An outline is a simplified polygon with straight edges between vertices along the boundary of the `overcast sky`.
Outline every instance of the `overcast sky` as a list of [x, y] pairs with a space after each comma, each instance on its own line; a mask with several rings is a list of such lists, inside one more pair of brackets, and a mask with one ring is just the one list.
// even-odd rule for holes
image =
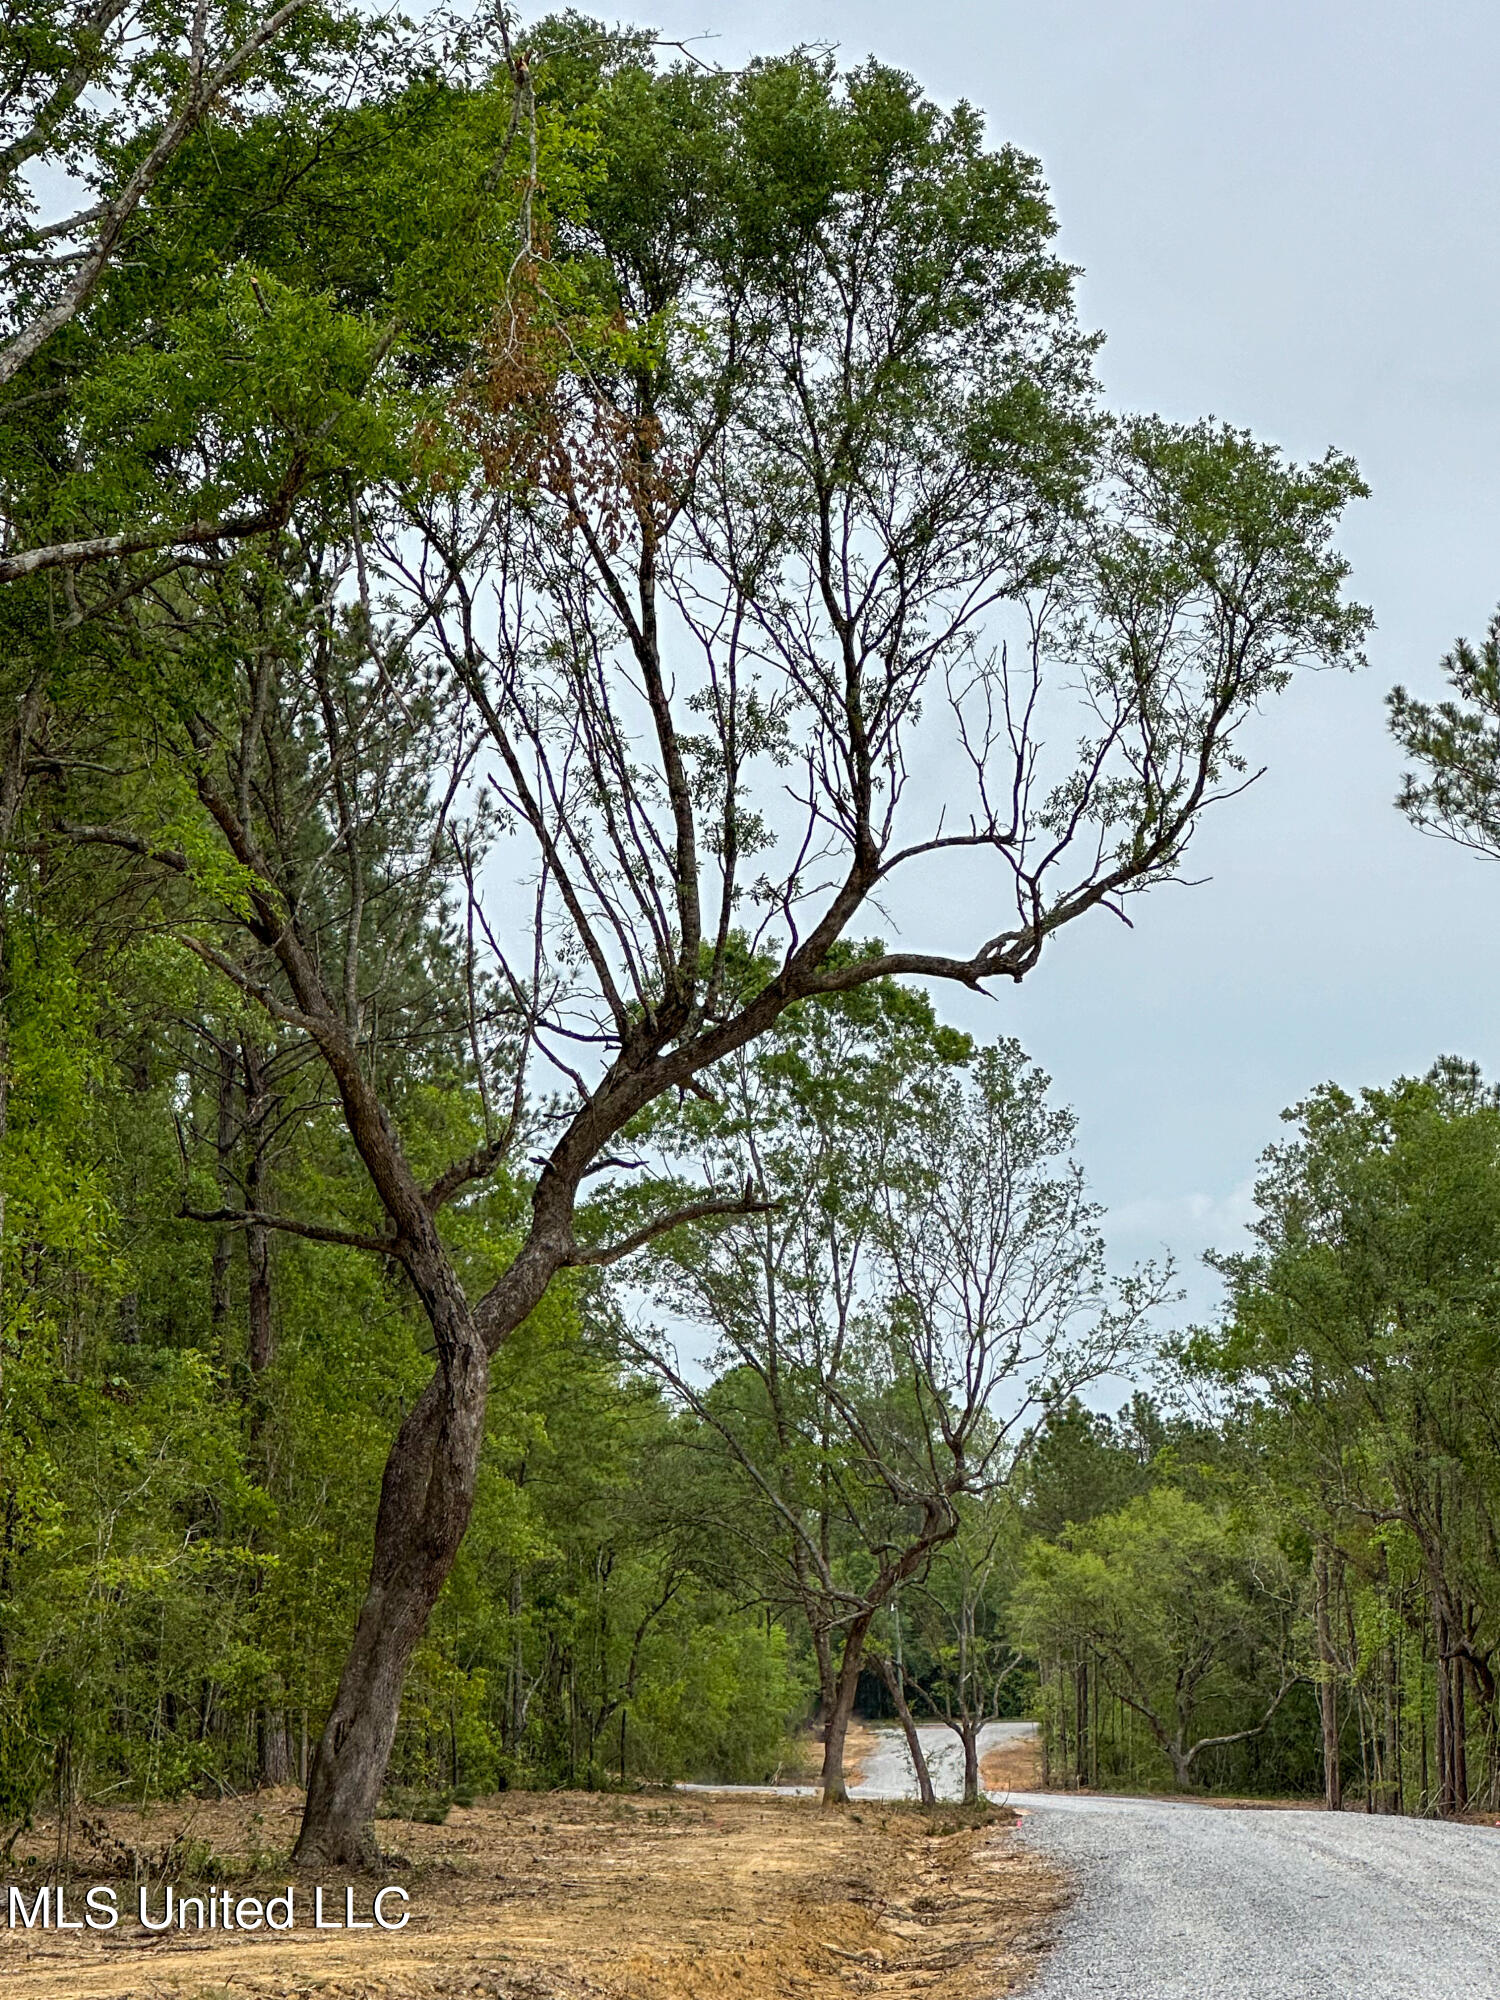
[[1161, 889], [1135, 902], [1133, 932], [1101, 916], [1066, 933], [1024, 986], [987, 1005], [944, 994], [945, 1011], [982, 1033], [1016, 1032], [1081, 1115], [1081, 1153], [1122, 1261], [1170, 1246], [1190, 1275], [1194, 1310], [1206, 1311], [1218, 1289], [1196, 1266], [1203, 1247], [1237, 1240], [1259, 1151], [1279, 1134], [1278, 1113], [1320, 1081], [1379, 1083], [1454, 1051], [1500, 1075], [1500, 868], [1418, 835], [1391, 809], [1401, 761], [1384, 728], [1383, 696], [1396, 679], [1429, 692], [1455, 635], [1478, 634], [1500, 595], [1500, 250], [1500, 152], [1494, 133], [1500, 9], [1432, 0], [1265, 0], [1238, 8], [1185, 0], [1049, 0], [1024, 6], [841, 0], [812, 9], [742, 0], [672, 0], [637, 15], [672, 36], [717, 35], [701, 52], [726, 65], [806, 39], [834, 42], [848, 61], [872, 52], [913, 72], [943, 102], [965, 95], [987, 114], [992, 133], [1039, 155], [1055, 197], [1064, 252], [1084, 268], [1082, 314], [1108, 335], [1101, 370], [1112, 406], [1233, 420], [1305, 458], [1333, 444], [1354, 454], [1374, 492], [1350, 514], [1343, 543], [1377, 623], [1366, 673], [1308, 677], [1259, 721], [1251, 749], [1269, 771], [1250, 796], [1222, 809], [1194, 849], [1202, 887]]

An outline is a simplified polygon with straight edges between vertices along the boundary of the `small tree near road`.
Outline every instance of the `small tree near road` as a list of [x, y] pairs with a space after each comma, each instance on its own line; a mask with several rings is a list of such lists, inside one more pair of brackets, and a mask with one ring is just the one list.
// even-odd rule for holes
[[[634, 1345], [696, 1415], [734, 1473], [723, 1530], [752, 1548], [772, 1594], [803, 1609], [815, 1643], [823, 1695], [825, 1801], [844, 1799], [844, 1744], [876, 1618], [960, 1536], [965, 1505], [997, 1494], [1046, 1404], [1109, 1371], [1131, 1347], [1166, 1282], [1150, 1271], [1111, 1288], [1079, 1171], [1066, 1155], [1073, 1119], [1046, 1103], [1047, 1079], [1009, 1042], [959, 1062], [922, 998], [885, 983], [844, 1000], [795, 1010], [754, 1055], [730, 1067], [725, 1108], [690, 1106], [678, 1122], [703, 1136], [702, 1174], [714, 1184], [748, 1184], [764, 1206], [755, 1223], [684, 1234], [659, 1258], [661, 1300], [714, 1331], [713, 1382], [703, 1386], [663, 1340], [635, 1334]], [[944, 1681], [975, 1797], [980, 1709], [977, 1595], [970, 1591], [957, 1642], [964, 1659]]]
[[1004, 1684], [1025, 1657], [1016, 1642], [1009, 1601], [1020, 1565], [1021, 1522], [1007, 1494], [990, 1494], [965, 1506], [959, 1531], [944, 1551], [915, 1598], [914, 1617], [925, 1643], [920, 1695], [930, 1711], [958, 1736], [963, 1756], [963, 1802], [976, 1803], [984, 1797], [978, 1745], [983, 1726], [1000, 1716]]

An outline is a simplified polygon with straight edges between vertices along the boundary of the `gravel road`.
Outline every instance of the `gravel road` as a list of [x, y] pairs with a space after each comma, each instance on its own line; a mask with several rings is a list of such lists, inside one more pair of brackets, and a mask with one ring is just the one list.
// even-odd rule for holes
[[[1010, 1798], [1024, 1816], [1025, 1834], [1074, 1873], [1080, 1894], [1027, 2000], [1383, 2000], [1500, 2000], [1500, 1831], [1409, 1820], [1293, 1811], [1222, 1809], [1182, 1803], [1032, 1794]], [[911, 1770], [899, 1733], [883, 1734], [879, 1751], [864, 1762], [867, 1795], [906, 1796]], [[941, 1763], [943, 1793], [956, 1796], [957, 1744], [947, 1731], [924, 1729], [924, 1748]], [[1005, 1739], [987, 1733], [985, 1749]]]
[[[919, 1796], [915, 1775], [901, 1730], [882, 1726], [875, 1731], [877, 1747], [860, 1755], [861, 1778], [850, 1788], [852, 1796], [876, 1799], [909, 1798], [914, 1800]], [[962, 1795], [963, 1763], [961, 1744], [956, 1734], [941, 1724], [918, 1723], [918, 1732], [937, 1796], [943, 1800], [959, 1800]], [[979, 1743], [981, 1758], [991, 1750], [1036, 1735], [1036, 1723], [1016, 1721], [987, 1724], [981, 1731]]]

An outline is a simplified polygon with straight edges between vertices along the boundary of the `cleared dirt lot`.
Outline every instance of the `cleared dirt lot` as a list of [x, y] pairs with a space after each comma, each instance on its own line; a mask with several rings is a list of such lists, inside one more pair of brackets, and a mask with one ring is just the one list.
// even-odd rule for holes
[[[290, 1878], [273, 1857], [290, 1848], [300, 1801], [290, 1793], [239, 1803], [96, 1816], [96, 1844], [74, 1832], [72, 1915], [90, 1883], [115, 1880], [126, 1916], [109, 1934], [0, 1930], [0, 1991], [10, 2000], [299, 2000], [448, 2000], [462, 1995], [527, 2000], [786, 2000], [786, 1996], [930, 1996], [930, 2000], [988, 2000], [1017, 1986], [1035, 1962], [1066, 1892], [1060, 1871], [1019, 1842], [1008, 1813], [969, 1825], [955, 1812], [931, 1821], [905, 1806], [866, 1804], [835, 1812], [803, 1799], [671, 1795], [511, 1794], [451, 1815], [443, 1827], [383, 1821], [382, 1842], [407, 1858], [384, 1875], [410, 1891], [412, 1921], [400, 1934], [319, 1932], [301, 1926], [313, 1883], [298, 1884], [298, 1930], [285, 1935], [142, 1934], [135, 1920], [135, 1887], [117, 1872], [122, 1847], [160, 1858], [175, 1834], [213, 1850], [235, 1895], [278, 1893]], [[344, 1881], [325, 1881], [324, 1908], [343, 1914]], [[356, 1908], [367, 1917], [374, 1881], [359, 1886]], [[45, 1865], [22, 1872], [36, 1882], [53, 1878]]]

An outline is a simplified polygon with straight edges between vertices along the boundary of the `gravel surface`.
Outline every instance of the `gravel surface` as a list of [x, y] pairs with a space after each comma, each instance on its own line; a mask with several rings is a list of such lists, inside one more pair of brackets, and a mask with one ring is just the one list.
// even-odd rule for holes
[[[1185, 1802], [1032, 1794], [1011, 1796], [1029, 1839], [1072, 1871], [1080, 1892], [1027, 2000], [1403, 2000], [1500, 2000], [1500, 1830], [1350, 1814], [1206, 1807]], [[882, 1731], [879, 1751], [865, 1760], [866, 1796], [915, 1795], [900, 1733]], [[923, 1728], [924, 1745], [941, 1795], [956, 1797], [962, 1764], [949, 1731]], [[1023, 1731], [1028, 1725], [1000, 1725], [982, 1740], [986, 1750], [1006, 1740], [997, 1730]]]
[[1048, 1800], [1035, 1796], [1011, 1800], [1024, 1812], [1027, 1836], [1074, 1871], [1081, 1893], [1032, 1993], [1032, 2000], [1071, 2000], [1107, 1995], [1113, 2000], [1496, 2000], [1500, 1993], [1500, 1831], [1402, 1819], [1092, 1799]]
[[[852, 1796], [875, 1799], [918, 1798], [918, 1787], [902, 1731], [882, 1726], [876, 1730], [877, 1749], [860, 1753], [861, 1777], [850, 1789]], [[944, 1725], [918, 1723], [918, 1732], [938, 1799], [957, 1801], [962, 1797], [963, 1764], [962, 1747], [957, 1735]], [[978, 1740], [981, 1758], [990, 1751], [1036, 1735], [1036, 1723], [1015, 1721], [986, 1724]]]

